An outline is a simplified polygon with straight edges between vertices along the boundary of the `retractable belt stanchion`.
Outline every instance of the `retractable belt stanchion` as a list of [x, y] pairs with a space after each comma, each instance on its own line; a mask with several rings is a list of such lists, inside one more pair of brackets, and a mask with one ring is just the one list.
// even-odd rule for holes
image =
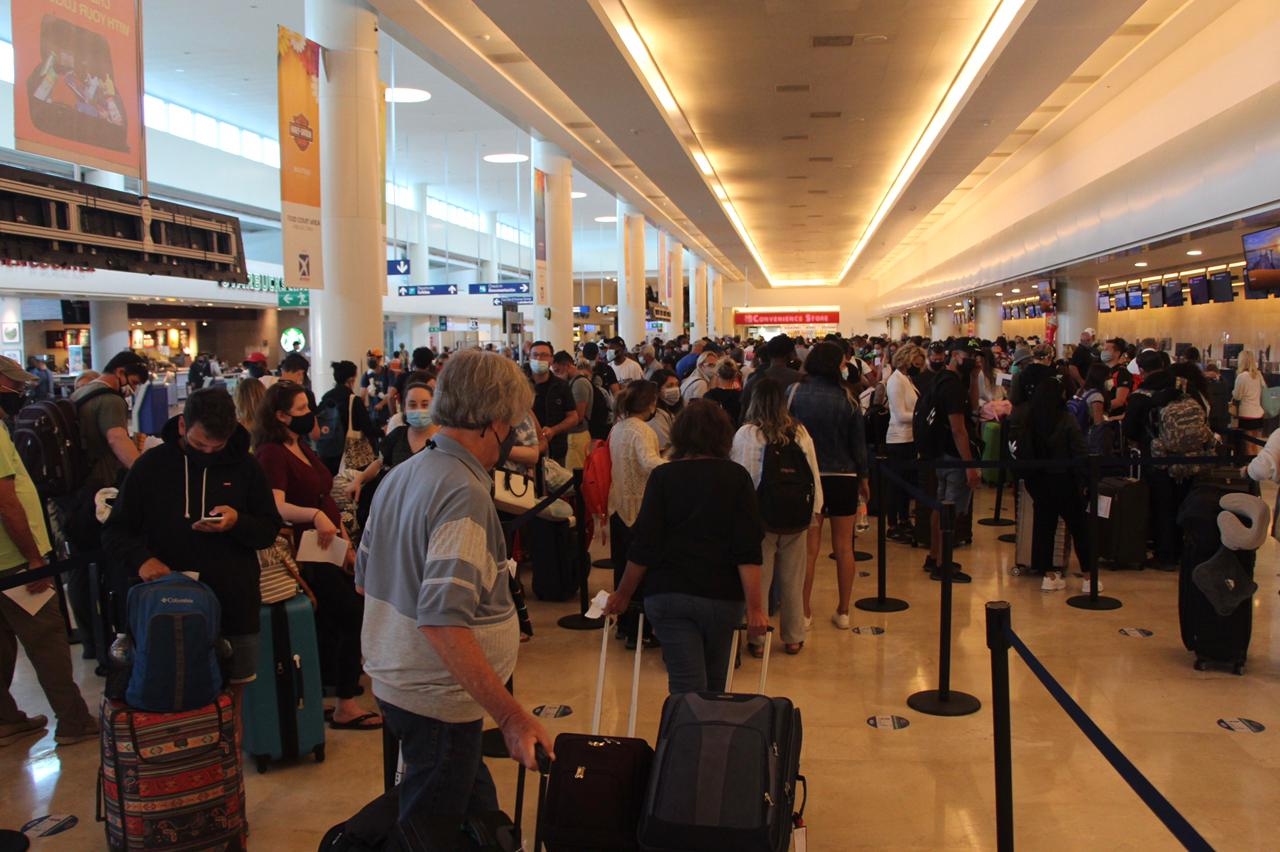
[[877, 573], [877, 597], [860, 599], [854, 602], [855, 607], [862, 610], [876, 612], [893, 612], [905, 610], [910, 606], [905, 600], [886, 597], [887, 571], [887, 550], [886, 546], [887, 528], [887, 513], [884, 469], [885, 457], [881, 455], [874, 458], [872, 464], [872, 472], [876, 489], [881, 501], [880, 511], [877, 517], [877, 542], [878, 546]]
[[589, 543], [586, 538], [586, 513], [582, 493], [582, 469], [573, 471], [574, 491], [574, 512], [576, 519], [575, 542], [575, 552], [579, 593], [580, 612], [562, 617], [557, 622], [559, 627], [570, 630], [592, 630], [602, 628], [604, 621], [599, 618], [592, 619], [585, 616], [590, 606], [588, 586], [590, 571]]
[[1087, 550], [1089, 564], [1084, 567], [1090, 578], [1090, 593], [1070, 597], [1066, 602], [1069, 606], [1086, 610], [1103, 611], [1121, 608], [1122, 604], [1120, 599], [1099, 595], [1099, 535], [1100, 531], [1099, 514], [1099, 484], [1101, 477], [1101, 455], [1091, 454], [1088, 460], [1089, 482], [1089, 515], [1088, 519], [1089, 539]]
[[942, 503], [941, 518], [941, 529], [942, 541], [940, 570], [943, 576], [941, 587], [939, 689], [917, 692], [908, 697], [907, 705], [919, 712], [937, 716], [960, 716], [974, 713], [981, 707], [981, 703], [975, 696], [950, 689], [951, 621], [953, 575], [955, 570], [953, 558], [954, 542], [955, 503], [949, 501]]
[[1011, 608], [1007, 601], [995, 601], [986, 603], [986, 633], [991, 662], [992, 706], [996, 805], [997, 852], [1012, 852], [1014, 847], [1013, 800], [1009, 674], [1009, 646], [1007, 631], [1010, 624]]
[[999, 439], [1000, 443], [998, 458], [1001, 463], [997, 470], [997, 489], [994, 507], [993, 517], [977, 520], [978, 525], [1000, 527], [1013, 526], [1017, 521], [1007, 518], [1003, 518], [1001, 514], [1004, 488], [1006, 483], [1006, 468], [1005, 463], [1008, 453], [1008, 417], [1000, 420]]

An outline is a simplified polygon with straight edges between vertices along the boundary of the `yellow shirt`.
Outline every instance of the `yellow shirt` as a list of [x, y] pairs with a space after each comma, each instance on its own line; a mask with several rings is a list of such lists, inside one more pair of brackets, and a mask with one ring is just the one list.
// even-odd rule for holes
[[[0, 478], [13, 478], [18, 498], [26, 514], [31, 531], [38, 548], [42, 554], [49, 554], [51, 548], [41, 506], [41, 501], [33, 482], [18, 453], [7, 428], [0, 426]], [[0, 524], [0, 570], [11, 568], [24, 564], [28, 561], [12, 540], [5, 529]]]

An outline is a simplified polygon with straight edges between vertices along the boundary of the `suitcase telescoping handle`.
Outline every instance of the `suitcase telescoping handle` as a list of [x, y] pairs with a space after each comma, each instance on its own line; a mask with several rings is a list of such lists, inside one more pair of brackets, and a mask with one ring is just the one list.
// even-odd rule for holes
[[[747, 632], [748, 626], [742, 623], [734, 632], [734, 636], [728, 663], [725, 685], [725, 692], [732, 692], [733, 679], [739, 646], [740, 636]], [[757, 692], [761, 694], [765, 694], [765, 690], [774, 626], [769, 626], [765, 634], [763, 655]]]
[[[606, 619], [602, 633], [601, 648], [597, 674], [591, 732], [592, 736], [599, 734], [603, 692], [605, 677], [605, 666], [609, 642], [616, 624], [616, 617]], [[633, 674], [627, 732], [627, 737], [634, 737], [635, 733], [643, 639], [644, 616], [642, 611], [638, 618], [636, 647], [633, 668]]]

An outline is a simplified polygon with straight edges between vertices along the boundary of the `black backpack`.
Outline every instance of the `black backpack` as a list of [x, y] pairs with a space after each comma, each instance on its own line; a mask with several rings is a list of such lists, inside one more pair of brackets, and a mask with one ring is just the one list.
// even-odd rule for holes
[[322, 460], [341, 458], [345, 448], [346, 430], [342, 428], [340, 407], [334, 397], [326, 395], [317, 408], [316, 418], [320, 433], [316, 443], [316, 451]]
[[946, 443], [944, 436], [950, 432], [949, 418], [937, 409], [938, 390], [946, 382], [960, 380], [957, 376], [949, 370], [944, 369], [933, 376], [931, 380], [923, 384], [913, 414], [913, 438], [918, 455], [924, 458], [937, 458], [941, 452], [940, 448]]
[[766, 443], [764, 450], [762, 472], [757, 492], [758, 504], [764, 527], [769, 533], [794, 534], [808, 529], [814, 513], [815, 485], [813, 474], [803, 450], [794, 439], [782, 444]]
[[607, 440], [611, 425], [611, 413], [609, 403], [602, 389], [592, 381], [583, 376], [578, 376], [574, 381], [582, 380], [589, 382], [592, 390], [592, 399], [587, 419], [588, 431], [591, 439]]
[[884, 383], [879, 383], [874, 387], [865, 416], [866, 432], [866, 442], [869, 447], [878, 448], [885, 444], [891, 419], [890, 411], [887, 402], [887, 393]]

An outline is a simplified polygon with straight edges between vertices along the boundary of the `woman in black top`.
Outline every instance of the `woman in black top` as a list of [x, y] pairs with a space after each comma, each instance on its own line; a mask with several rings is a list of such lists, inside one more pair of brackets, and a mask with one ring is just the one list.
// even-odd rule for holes
[[[338, 361], [331, 364], [335, 386], [321, 397], [317, 410], [317, 417], [321, 425], [321, 433], [317, 440], [317, 452], [332, 474], [337, 475], [343, 454], [345, 437], [351, 427], [363, 433], [376, 450], [379, 443], [379, 433], [370, 416], [364, 402], [354, 391], [357, 369], [352, 361]], [[324, 433], [327, 406], [336, 411], [338, 427], [332, 435]], [[352, 422], [348, 423], [348, 411]], [[350, 398], [355, 395], [354, 403]]]
[[703, 398], [713, 401], [721, 405], [729, 416], [732, 423], [737, 424], [741, 421], [741, 413], [740, 402], [742, 394], [740, 382], [740, 374], [737, 363], [731, 358], [725, 357], [717, 364], [715, 382], [713, 387], [704, 394]]
[[672, 461], [655, 469], [650, 475], [635, 525], [625, 575], [605, 608], [606, 615], [623, 613], [642, 578], [645, 583], [645, 613], [663, 647], [671, 693], [724, 689], [734, 632], [743, 621], [744, 598], [749, 636], [762, 636], [769, 625], [760, 587], [761, 543], [764, 533], [750, 473], [728, 458], [735, 429], [719, 405], [702, 399], [688, 404], [672, 426]]

